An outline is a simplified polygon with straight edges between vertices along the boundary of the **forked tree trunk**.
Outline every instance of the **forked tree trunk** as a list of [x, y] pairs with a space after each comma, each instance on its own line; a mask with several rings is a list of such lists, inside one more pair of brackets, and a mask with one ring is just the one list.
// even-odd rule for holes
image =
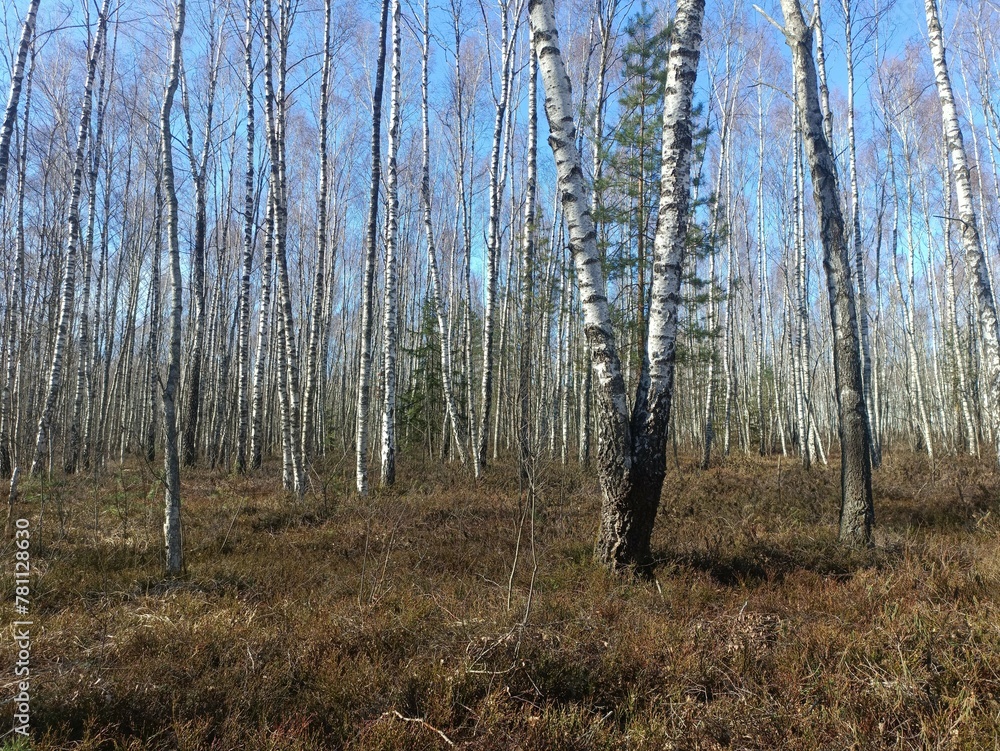
[[662, 136], [661, 181], [658, 221], [654, 243], [654, 260], [649, 329], [644, 363], [632, 417], [634, 462], [633, 493], [634, 521], [622, 518], [623, 524], [601, 526], [607, 561], [612, 559], [611, 551], [621, 550], [622, 541], [630, 562], [644, 564], [650, 560], [650, 540], [666, 470], [666, 448], [673, 391], [680, 291], [689, 218], [693, 140], [692, 103], [699, 62], [702, 24], [705, 6], [704, 0], [678, 0], [667, 65]]
[[650, 542], [666, 469], [666, 442], [673, 385], [680, 279], [688, 219], [692, 136], [691, 106], [698, 65], [704, 0], [679, 0], [667, 66], [662, 153], [663, 157], [659, 219], [654, 246], [654, 274], [646, 354], [632, 417], [628, 412], [624, 381], [612, 329], [612, 323], [576, 137], [569, 80], [559, 47], [552, 0], [533, 0], [529, 6], [533, 42], [546, 94], [545, 104], [558, 180], [578, 281], [595, 382], [599, 436], [598, 469], [603, 492], [600, 531], [596, 555], [614, 570], [648, 566], [652, 560]]
[[874, 520], [871, 478], [871, 443], [863, 386], [855, 302], [850, 277], [850, 259], [841, 208], [834, 156], [824, 131], [824, 119], [817, 91], [817, 76], [812, 54], [812, 30], [804, 21], [799, 0], [781, 0], [785, 21], [785, 35], [792, 54], [799, 112], [806, 150], [809, 161], [815, 202], [820, 219], [820, 234], [823, 247], [823, 264], [826, 272], [834, 340], [834, 366], [842, 452], [840, 538], [843, 542], [857, 546], [871, 546]]

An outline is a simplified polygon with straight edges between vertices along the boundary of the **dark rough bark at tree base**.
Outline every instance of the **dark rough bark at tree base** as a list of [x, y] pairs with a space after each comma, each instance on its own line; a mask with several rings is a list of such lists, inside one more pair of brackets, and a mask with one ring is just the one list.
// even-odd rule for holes
[[603, 481], [604, 499], [602, 506], [601, 530], [595, 553], [597, 559], [614, 570], [631, 571], [641, 576], [650, 575], [654, 562], [651, 546], [651, 539], [666, 473], [665, 469], [657, 472], [655, 459], [641, 468], [634, 464], [630, 476], [616, 486]]

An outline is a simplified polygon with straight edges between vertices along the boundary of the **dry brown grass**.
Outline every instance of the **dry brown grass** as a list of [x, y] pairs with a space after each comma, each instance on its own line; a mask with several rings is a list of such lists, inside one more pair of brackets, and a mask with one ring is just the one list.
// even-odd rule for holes
[[[509, 610], [507, 589], [520, 515], [513, 467], [499, 466], [478, 486], [457, 469], [403, 463], [398, 490], [363, 501], [345, 493], [346, 478], [332, 476], [323, 497], [295, 505], [267, 478], [240, 479], [199, 472], [185, 477], [183, 514], [187, 571], [182, 579], [165, 583], [160, 572], [160, 506], [149, 471], [131, 466], [103, 479], [24, 486], [21, 512], [33, 519], [34, 565], [33, 717], [37, 749], [444, 749], [449, 741], [463, 749], [1000, 749], [999, 476], [971, 460], [944, 459], [933, 474], [923, 458], [897, 454], [876, 475], [879, 548], [868, 554], [847, 553], [835, 544], [839, 471], [834, 467], [803, 472], [794, 462], [738, 458], [704, 473], [683, 460], [670, 471], [654, 543], [660, 562], [650, 584], [614, 580], [590, 561], [599, 496], [590, 472], [554, 466], [541, 472], [535, 542], [538, 565], [528, 622], [522, 625], [532, 566], [525, 537]], [[0, 648], [0, 666], [14, 664], [10, 638]], [[3, 592], [13, 591], [11, 566], [4, 566]], [[4, 596], [3, 617], [13, 620], [10, 598]], [[4, 542], [3, 560], [12, 560], [12, 544]], [[2, 668], [8, 695], [12, 671]]]

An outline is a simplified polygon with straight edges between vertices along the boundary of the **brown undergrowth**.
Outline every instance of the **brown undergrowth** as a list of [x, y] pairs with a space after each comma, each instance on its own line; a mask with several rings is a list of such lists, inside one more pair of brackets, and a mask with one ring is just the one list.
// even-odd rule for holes
[[[941, 458], [933, 471], [923, 457], [896, 453], [876, 475], [877, 550], [852, 554], [835, 545], [839, 473], [835, 464], [806, 472], [793, 460], [736, 457], [704, 473], [683, 458], [670, 469], [655, 537], [655, 582], [614, 580], [591, 561], [600, 498], [592, 471], [550, 465], [539, 473], [533, 540], [529, 520], [523, 524], [518, 565], [509, 586], [522, 514], [514, 466], [499, 464], [477, 485], [459, 468], [403, 462], [397, 489], [359, 500], [335, 472], [316, 474], [316, 492], [299, 505], [278, 490], [276, 466], [244, 479], [201, 470], [184, 475], [185, 576], [170, 582], [161, 577], [161, 492], [149, 468], [128, 465], [104, 476], [24, 484], [18, 513], [32, 522], [32, 719], [36, 749], [532, 749], [992, 749], [1000, 747], [1000, 621], [999, 476], [983, 462]], [[12, 697], [14, 649], [8, 630], [0, 648], [0, 686]], [[2, 591], [13, 592], [12, 565], [3, 565]], [[3, 596], [3, 618], [14, 620], [11, 598]], [[3, 541], [2, 560], [13, 561], [13, 545]]]

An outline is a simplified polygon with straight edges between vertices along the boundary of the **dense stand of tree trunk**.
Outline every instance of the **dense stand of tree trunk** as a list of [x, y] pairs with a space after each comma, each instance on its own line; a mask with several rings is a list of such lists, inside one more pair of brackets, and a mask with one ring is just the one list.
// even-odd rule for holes
[[190, 294], [193, 310], [193, 339], [188, 360], [184, 391], [185, 395], [184, 426], [182, 434], [182, 459], [185, 466], [193, 466], [199, 453], [197, 444], [202, 413], [202, 377], [207, 319], [206, 300], [206, 247], [208, 239], [207, 195], [208, 187], [208, 166], [212, 143], [214, 106], [222, 46], [216, 35], [215, 5], [212, 5], [209, 23], [209, 78], [204, 129], [200, 152], [195, 149], [193, 124], [187, 84], [182, 62], [180, 86], [186, 130], [186, 149], [195, 191], [195, 206], [194, 235], [191, 250], [191, 275]]
[[[23, 246], [18, 241], [16, 251], [8, 309], [5, 379], [0, 394], [0, 478], [10, 478], [13, 471], [13, 461], [11, 441], [12, 405], [12, 385], [16, 368], [16, 353], [18, 346], [17, 331], [23, 308], [23, 296], [22, 292], [24, 264]], [[11, 141], [16, 124], [22, 86], [29, 53], [33, 41], [36, 17], [40, 0], [32, 0], [24, 20], [11, 79], [9, 94], [0, 133], [0, 207], [5, 203]], [[23, 223], [23, 158], [19, 162], [19, 178], [17, 222]], [[28, 82], [25, 98], [25, 117], [22, 132], [26, 134], [30, 104], [31, 75], [34, 65], [34, 55], [28, 75]], [[22, 152], [26, 144], [26, 137], [22, 135]], [[19, 240], [23, 235], [18, 233]]]
[[[430, 282], [430, 295], [438, 330], [441, 356], [442, 386], [447, 413], [446, 419], [451, 428], [454, 448], [463, 464], [467, 462], [468, 439], [459, 412], [453, 384], [452, 361], [452, 345], [443, 298], [442, 282], [438, 264], [433, 219], [430, 162], [429, 68], [430, 50], [430, 19], [429, 0], [424, 0], [424, 11], [422, 35], [421, 98], [422, 146], [421, 177], [421, 197]], [[529, 176], [527, 207], [533, 207], [532, 182]], [[529, 153], [529, 173], [532, 163], [533, 155]], [[526, 224], [530, 227], [531, 221], [526, 219]], [[528, 107], [534, 107], [533, 101]]]
[[[596, 464], [603, 498], [596, 556], [613, 569], [644, 570], [653, 562], [653, 528], [670, 464], [713, 472], [739, 452], [801, 461], [811, 472], [841, 462], [841, 538], [854, 547], [873, 542], [872, 473], [892, 451], [920, 451], [933, 464], [959, 451], [992, 462], [1000, 439], [1000, 338], [993, 279], [1000, 265], [989, 249], [1000, 239], [1000, 120], [995, 105], [1000, 9], [924, 3], [928, 46], [890, 43], [887, 33], [922, 33], [900, 9], [840, 0], [836, 15], [819, 1], [782, 0], [783, 25], [748, 7], [684, 0], [674, 9], [628, 6], [609, 0], [575, 8], [549, 0], [451, 1], [440, 9], [386, 1], [375, 9], [324, 2], [309, 10], [289, 0], [145, 6], [147, 25], [105, 3], [97, 19], [86, 5], [68, 21], [28, 0], [8, 22], [9, 96], [0, 133], [0, 218], [9, 239], [0, 250], [0, 477], [31, 458], [32, 475], [128, 471], [165, 455], [167, 568], [180, 571], [180, 473], [278, 473], [290, 497], [331, 496], [346, 482], [365, 495], [376, 455], [385, 486], [417, 465], [451, 461], [482, 481], [518, 463], [525, 492], [546, 462]], [[537, 148], [542, 94], [553, 161]]]
[[98, 63], [102, 55], [108, 22], [109, 0], [104, 0], [99, 14], [97, 30], [90, 53], [87, 69], [87, 75], [83, 93], [75, 154], [73, 158], [72, 181], [67, 217], [66, 240], [66, 250], [63, 268], [57, 329], [52, 352], [47, 389], [38, 423], [31, 474], [36, 475], [41, 473], [49, 456], [48, 445], [53, 417], [63, 378], [63, 363], [73, 315], [77, 259], [81, 239], [79, 210], [93, 103], [93, 89]]
[[[284, 462], [283, 479], [285, 488], [300, 498], [305, 494], [306, 476], [300, 436], [301, 428], [299, 355], [297, 350], [287, 247], [288, 197], [286, 162], [286, 90], [287, 54], [292, 18], [292, 11], [289, 0], [279, 0], [278, 19], [274, 18], [270, 0], [264, 0], [264, 55], [265, 109], [270, 157], [270, 197], [272, 216], [272, 237], [276, 283], [276, 320], [279, 337], [277, 352], [282, 441]], [[275, 30], [277, 34], [277, 56], [274, 49]], [[277, 74], [277, 83], [275, 87], [275, 70]]]

